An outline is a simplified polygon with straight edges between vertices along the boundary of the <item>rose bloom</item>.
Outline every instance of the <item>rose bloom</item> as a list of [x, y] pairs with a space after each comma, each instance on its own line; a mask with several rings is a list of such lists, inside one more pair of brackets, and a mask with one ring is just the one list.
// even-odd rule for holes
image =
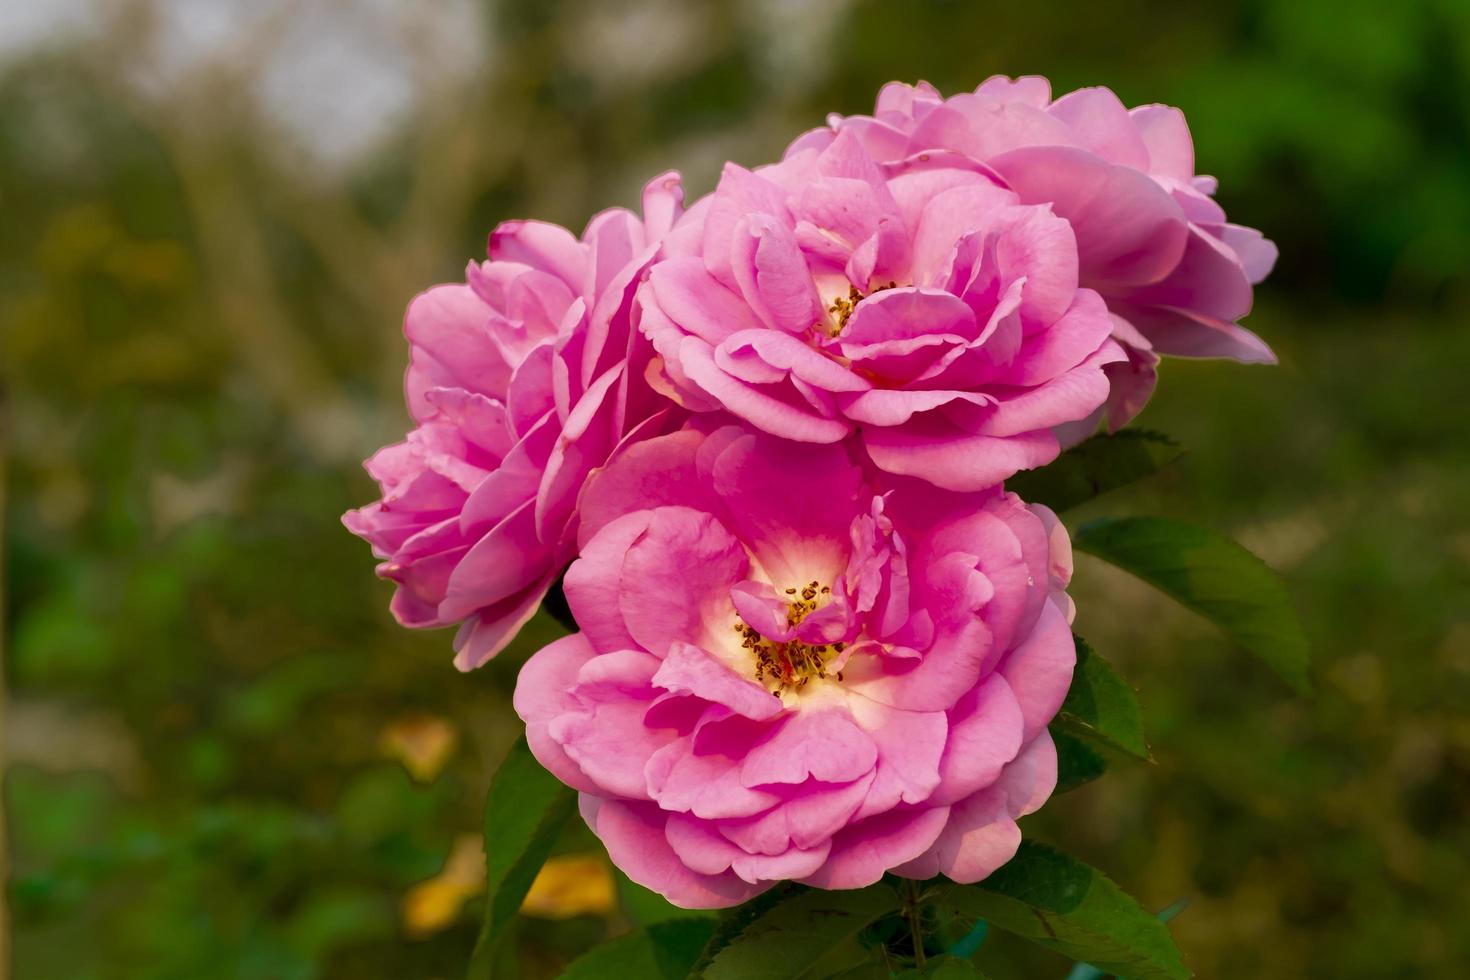
[[803, 446], [731, 424], [706, 434], [691, 428], [632, 446], [594, 477], [583, 500], [581, 557], [566, 572], [565, 593], [581, 630], [535, 653], [521, 672], [514, 700], [537, 759], [580, 794], [583, 816], [627, 875], [684, 908], [737, 905], [785, 878], [824, 888], [862, 888], [889, 872], [920, 879], [942, 874], [962, 883], [980, 880], [1013, 856], [1021, 838], [1014, 820], [1042, 805], [1056, 784], [1056, 754], [1046, 726], [1064, 699], [1076, 659], [1065, 585], [1071, 569], [1069, 540], [1052, 513], [996, 488], [963, 496], [865, 469], [851, 444]]
[[[958, 153], [985, 166], [1026, 204], [1047, 205], [1076, 232], [1081, 284], [1098, 291], [1105, 299], [1129, 359], [1107, 368], [1114, 385], [1107, 411], [1110, 427], [1117, 428], [1138, 413], [1152, 392], [1159, 355], [1229, 358], [1248, 363], [1275, 363], [1275, 356], [1261, 339], [1237, 323], [1252, 307], [1252, 286], [1269, 274], [1278, 249], [1257, 230], [1230, 223], [1214, 199], [1215, 178], [1196, 175], [1192, 140], [1182, 111], [1158, 103], [1127, 109], [1109, 88], [1082, 88], [1052, 101], [1048, 80], [1034, 76], [1013, 80], [997, 75], [972, 92], [944, 98], [929, 84], [890, 83], [881, 90], [873, 116], [829, 117], [829, 127], [798, 138], [787, 154], [801, 154], [830, 145], [839, 133], [856, 134], [873, 157], [891, 165], [938, 151]], [[1097, 426], [1097, 417], [1077, 431]]]
[[983, 168], [956, 154], [880, 164], [851, 133], [790, 153], [782, 163], [753, 172], [728, 164], [717, 189], [683, 218], [639, 293], [643, 329], [660, 355], [649, 380], [692, 410], [722, 408], [775, 435], [812, 443], [833, 443], [855, 433], [875, 465], [891, 473], [917, 476], [949, 490], [975, 491], [997, 484], [1018, 470], [1048, 463], [1060, 450], [1052, 427], [1086, 417], [1108, 397], [1104, 365], [1123, 358], [1102, 298], [1078, 284], [1078, 251], [1071, 227], [1046, 205], [1027, 205]]
[[683, 206], [678, 176], [670, 172], [645, 187], [642, 218], [620, 208], [594, 216], [580, 240], [559, 226], [533, 221], [504, 222], [489, 237], [489, 261], [469, 265], [466, 283], [434, 286], [411, 301], [404, 321], [412, 355], [405, 382], [407, 404], [417, 427], [404, 441], [381, 450], [364, 464], [381, 488], [381, 500], [344, 515], [344, 524], [374, 547], [380, 576], [398, 583], [390, 609], [401, 624], [414, 628], [463, 624], [455, 640], [456, 667], [470, 670], [496, 654], [531, 616], [575, 549], [575, 501], [587, 476], [619, 443], [657, 432], [670, 414], [641, 381], [650, 352], [630, 321], [636, 285]]

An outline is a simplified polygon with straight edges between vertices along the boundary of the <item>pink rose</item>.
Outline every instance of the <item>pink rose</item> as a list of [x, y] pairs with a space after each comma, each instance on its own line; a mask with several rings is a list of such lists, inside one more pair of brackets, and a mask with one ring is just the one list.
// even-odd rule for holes
[[891, 164], [938, 151], [955, 152], [986, 166], [1026, 204], [1047, 205], [1072, 226], [1076, 236], [1082, 284], [1098, 291], [1106, 301], [1129, 359], [1107, 368], [1114, 385], [1107, 411], [1110, 427], [1119, 427], [1139, 412], [1153, 390], [1158, 355], [1230, 358], [1249, 363], [1275, 363], [1274, 354], [1260, 338], [1236, 323], [1252, 309], [1252, 286], [1266, 277], [1277, 258], [1277, 248], [1256, 230], [1227, 222], [1223, 210], [1212, 200], [1217, 181], [1194, 173], [1194, 150], [1187, 125], [1180, 109], [1156, 104], [1127, 109], [1109, 88], [1085, 88], [1052, 100], [1048, 80], [1034, 75], [1013, 80], [997, 75], [974, 90], [945, 99], [932, 86], [891, 83], [880, 92], [873, 116], [830, 117], [830, 127], [798, 138], [787, 155], [799, 155], [830, 145], [839, 133], [855, 134], [874, 158]]
[[676, 173], [655, 178], [644, 190], [644, 218], [618, 208], [594, 216], [581, 240], [558, 226], [532, 221], [506, 222], [489, 236], [489, 261], [468, 266], [466, 283], [435, 286], [412, 300], [404, 321], [412, 356], [405, 383], [407, 404], [418, 426], [404, 442], [381, 449], [365, 466], [381, 487], [382, 500], [346, 514], [343, 522], [383, 559], [377, 574], [398, 583], [391, 610], [402, 625], [427, 628], [463, 623], [455, 640], [456, 666], [468, 671], [497, 654], [532, 615], [575, 549], [575, 500], [590, 470], [604, 463], [617, 445], [659, 431], [670, 415], [641, 381], [650, 351], [631, 323], [633, 292], [670, 226], [681, 212], [682, 193]]
[[581, 792], [583, 815], [627, 875], [683, 907], [722, 907], [740, 903], [785, 878], [828, 889], [864, 887], [888, 872], [921, 879], [943, 874], [963, 883], [983, 878], [1013, 855], [1021, 838], [1014, 820], [1043, 804], [1055, 785], [1057, 757], [1047, 729], [1069, 686], [1075, 655], [1064, 588], [1072, 569], [1067, 535], [1050, 512], [997, 489], [961, 495], [863, 469], [850, 444], [803, 446], [732, 425], [706, 434], [690, 429], [634, 445], [594, 477], [583, 499], [581, 555], [564, 578], [568, 601], [582, 631], [539, 650], [522, 669], [514, 699], [534, 754], [552, 773]]
[[641, 326], [659, 354], [649, 378], [654, 386], [693, 410], [723, 409], [774, 435], [810, 443], [833, 443], [854, 434], [877, 467], [959, 491], [977, 491], [1053, 459], [1060, 449], [1052, 427], [1088, 416], [1109, 394], [1103, 365], [1122, 358], [1105, 305], [1093, 290], [1078, 287], [1078, 254], [1072, 228], [1046, 205], [1027, 205], [985, 168], [956, 153], [877, 163], [852, 133], [789, 154], [781, 164], [752, 172], [729, 164], [714, 194], [696, 204], [675, 228], [640, 293]]

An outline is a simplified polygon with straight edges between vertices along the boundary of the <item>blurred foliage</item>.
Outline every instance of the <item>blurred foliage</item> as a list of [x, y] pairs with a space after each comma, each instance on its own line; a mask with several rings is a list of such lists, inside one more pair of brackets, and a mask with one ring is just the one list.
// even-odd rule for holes
[[[557, 628], [539, 619], [510, 653], [469, 678], [452, 671], [448, 634], [411, 634], [392, 625], [366, 548], [339, 528], [337, 514], [373, 496], [357, 460], [402, 432], [400, 311], [417, 288], [457, 276], [498, 219], [529, 214], [578, 226], [598, 207], [632, 201], [643, 178], [672, 165], [703, 193], [725, 157], [756, 164], [829, 111], [864, 111], [882, 81], [923, 77], [954, 91], [995, 72], [1046, 72], [1060, 89], [1105, 82], [1128, 100], [1182, 105], [1232, 219], [1267, 229], [1283, 253], [1249, 323], [1283, 354], [1277, 370], [1172, 362], [1143, 421], [1193, 450], [1181, 464], [1074, 514], [1163, 513], [1227, 529], [1287, 574], [1315, 645], [1317, 697], [1305, 700], [1160, 595], [1092, 560], [1078, 560], [1079, 629], [1140, 691], [1156, 766], [1115, 761], [1107, 777], [1055, 801], [1026, 828], [1081, 855], [1155, 907], [1190, 898], [1173, 930], [1200, 976], [1317, 977], [1461, 976], [1470, 956], [1463, 885], [1470, 875], [1470, 471], [1461, 375], [1470, 358], [1470, 10], [1463, 0], [1282, 0], [1163, 6], [1131, 0], [1039, 10], [1023, 5], [816, 0], [803, 4], [505, 0], [485, 8], [482, 60], [466, 77], [433, 89], [378, 148], [338, 168], [314, 166], [251, 96], [251, 71], [281, 20], [266, 18], [222, 56], [164, 90], [135, 85], [143, 4], [131, 3], [94, 38], [12, 59], [0, 75], [0, 356], [6, 469], [4, 577], [9, 907], [16, 976], [79, 978], [459, 977], [474, 943], [479, 898], [424, 925], [403, 904], [421, 883], [444, 879], [458, 838], [476, 833], [488, 772], [518, 733], [508, 700], [518, 662]], [[603, 937], [667, 916], [660, 900], [622, 881], [623, 911], [558, 920], [521, 918], [504, 953], [524, 977], [545, 976]], [[993, 978], [1062, 975], [1066, 966], [996, 935], [978, 957]], [[411, 776], [402, 736], [430, 717], [451, 728], [441, 761]], [[597, 849], [579, 822], [557, 851]]]

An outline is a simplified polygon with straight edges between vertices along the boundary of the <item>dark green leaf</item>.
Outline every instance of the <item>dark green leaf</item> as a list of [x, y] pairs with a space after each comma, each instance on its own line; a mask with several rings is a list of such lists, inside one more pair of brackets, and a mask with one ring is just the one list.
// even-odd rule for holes
[[1082, 637], [1076, 637], [1077, 661], [1071, 684], [1058, 716], [1059, 721], [1128, 754], [1146, 760], [1151, 759], [1144, 732], [1141, 709], [1134, 691], [1108, 663], [1095, 653]]
[[1213, 621], [1242, 645], [1256, 654], [1300, 691], [1310, 688], [1307, 672], [1309, 647], [1289, 595], [1279, 577], [1257, 557], [1227, 538], [1205, 528], [1160, 518], [1139, 517], [1097, 520], [1081, 527], [1073, 537], [1074, 548], [1105, 560], [1149, 582], [1194, 611]]
[[615, 869], [614, 873], [624, 912], [636, 924], [645, 926], [654, 923], [678, 918], [701, 917], [713, 920], [717, 915], [712, 911], [693, 911], [680, 908], [670, 903], [660, 895], [630, 880], [623, 872]]
[[849, 939], [878, 918], [901, 907], [897, 893], [885, 883], [859, 890], [841, 891], [805, 890], [790, 896], [765, 910], [716, 954], [703, 974], [709, 980], [793, 980], [822, 958], [832, 948]]
[[815, 962], [809, 965], [803, 975], [808, 980], [892, 980], [892, 971], [881, 950], [882, 942], [872, 935], [872, 926], [853, 937], [848, 938], [829, 950]]
[[875, 950], [872, 959], [859, 965], [828, 974], [824, 972], [813, 973], [812, 976], [821, 980], [894, 980], [894, 975], [888, 964], [884, 962]]
[[487, 797], [484, 819], [484, 845], [487, 867], [485, 913], [470, 972], [472, 977], [490, 976], [494, 944], [518, 910], [530, 886], [561, 831], [576, 810], [576, 794], [539, 765], [523, 737], [517, 741], [493, 777]]
[[716, 956], [749, 926], [779, 904], [794, 896], [806, 892], [806, 888], [791, 882], [782, 882], [771, 889], [740, 905], [721, 912], [715, 929], [691, 975], [702, 977]]
[[[1105, 973], [1093, 965], [1085, 963], [1078, 963], [1068, 975], [1066, 980], [1101, 980]], [[1157, 914], [1157, 918], [1162, 922], [1166, 923], [1170, 921], [1188, 906], [1188, 899], [1180, 899], [1168, 906]]]
[[1050, 733], [1055, 744], [1058, 757], [1058, 772], [1055, 792], [1060, 793], [1068, 792], [1100, 777], [1106, 770], [1106, 762], [1099, 754], [1082, 740], [1062, 729], [1056, 722], [1050, 726]]
[[981, 883], [953, 888], [940, 899], [944, 908], [968, 919], [986, 918], [993, 927], [1004, 929], [1072, 959], [1081, 960], [1136, 980], [1176, 980], [1190, 976], [1165, 925], [1099, 872], [1069, 856], [1042, 845], [1025, 840], [1015, 858]]
[[1102, 494], [1147, 476], [1182, 456], [1185, 450], [1166, 435], [1144, 430], [1125, 430], [1111, 435], [1096, 435], [1064, 452], [1053, 462], [1039, 469], [1020, 472], [1006, 482], [1007, 489], [1015, 492], [1028, 502], [1041, 503], [1057, 511], [1074, 507]]
[[923, 969], [911, 969], [897, 975], [894, 980], [984, 980], [985, 976], [978, 968], [967, 960], [951, 956], [940, 956], [929, 960]]
[[675, 919], [653, 924], [598, 946], [573, 961], [561, 975], [561, 980], [685, 980], [715, 928], [715, 922], [708, 917]]

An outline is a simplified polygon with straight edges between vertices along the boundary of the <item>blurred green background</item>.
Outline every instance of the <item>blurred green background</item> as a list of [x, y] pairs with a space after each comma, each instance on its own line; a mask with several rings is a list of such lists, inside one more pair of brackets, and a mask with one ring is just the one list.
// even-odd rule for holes
[[[1283, 255], [1247, 323], [1281, 352], [1280, 368], [1172, 362], [1141, 424], [1176, 434], [1192, 455], [1148, 484], [1090, 504], [1090, 512], [1164, 512], [1226, 529], [1285, 573], [1315, 641], [1317, 696], [1302, 700], [1202, 623], [1123, 575], [1080, 559], [1078, 629], [1140, 688], [1158, 765], [1128, 766], [1055, 801], [1026, 828], [1096, 863], [1153, 908], [1189, 898], [1174, 931], [1200, 977], [1464, 977], [1470, 968], [1470, 410], [1470, 5], [1461, 0], [1033, 4], [804, 2], [280, 0], [54, 1], [0, 6], [0, 376], [3, 380], [7, 909], [12, 975], [28, 979], [461, 977], [476, 930], [475, 845], [484, 786], [518, 728], [508, 700], [518, 662], [554, 629], [539, 620], [508, 655], [469, 677], [451, 669], [450, 633], [411, 633], [393, 626], [367, 548], [339, 527], [339, 513], [374, 496], [358, 461], [403, 431], [401, 309], [418, 288], [459, 277], [498, 219], [533, 215], [578, 227], [601, 206], [635, 203], [643, 179], [675, 166], [694, 195], [709, 190], [722, 159], [759, 164], [828, 111], [864, 112], [883, 81], [924, 77], [952, 92], [998, 72], [1049, 74], [1058, 90], [1107, 83], [1129, 102], [1181, 105], [1229, 215], [1274, 237]], [[632, 907], [518, 925], [521, 976], [541, 976], [648, 909]], [[1067, 964], [994, 937], [981, 961], [998, 978], [1063, 976]], [[562, 851], [592, 850], [583, 830]]]

